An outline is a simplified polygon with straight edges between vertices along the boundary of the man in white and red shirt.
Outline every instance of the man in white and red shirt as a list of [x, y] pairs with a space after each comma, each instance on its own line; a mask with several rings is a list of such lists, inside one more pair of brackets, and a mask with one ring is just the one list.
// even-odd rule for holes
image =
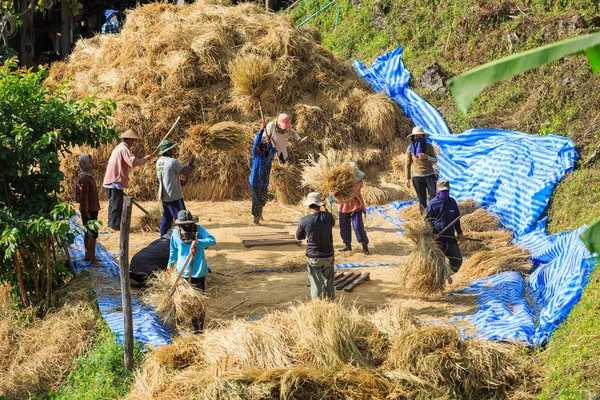
[[128, 187], [129, 183], [129, 169], [133, 167], [143, 165], [150, 161], [152, 156], [148, 154], [143, 158], [137, 158], [130, 149], [134, 145], [135, 141], [141, 139], [131, 128], [119, 136], [123, 141], [112, 151], [107, 168], [103, 183], [109, 201], [108, 214], [108, 226], [116, 231], [120, 230], [121, 217], [123, 205], [123, 189]]

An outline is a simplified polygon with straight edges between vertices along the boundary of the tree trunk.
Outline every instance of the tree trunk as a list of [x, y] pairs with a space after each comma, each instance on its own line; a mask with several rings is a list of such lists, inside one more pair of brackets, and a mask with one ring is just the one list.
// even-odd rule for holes
[[61, 0], [61, 55], [64, 57], [69, 54], [71, 46], [71, 36], [70, 32], [72, 20], [69, 4], [68, 0]]
[[32, 67], [34, 64], [34, 45], [35, 41], [33, 20], [34, 14], [33, 7], [29, 8], [29, 0], [20, 0], [20, 9], [21, 13], [25, 13], [21, 17], [22, 24], [20, 28], [20, 51], [19, 58], [22, 66]]
[[23, 277], [21, 267], [21, 261], [18, 256], [18, 251], [14, 256], [14, 262], [16, 269], [17, 276], [19, 287], [21, 298], [24, 306], [29, 308], [31, 304], [28, 296]]
[[45, 312], [47, 312], [49, 307], [51, 295], [52, 273], [51, 269], [50, 260], [50, 256], [49, 252], [50, 244], [49, 236], [46, 236], [45, 244], [44, 249], [44, 257], [46, 269], [46, 298], [45, 302], [44, 307]]

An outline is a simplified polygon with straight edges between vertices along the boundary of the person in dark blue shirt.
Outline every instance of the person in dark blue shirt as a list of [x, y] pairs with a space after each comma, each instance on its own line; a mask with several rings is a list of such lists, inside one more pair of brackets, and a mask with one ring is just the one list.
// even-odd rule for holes
[[[429, 201], [427, 208], [426, 220], [430, 222], [432, 226], [435, 240], [437, 244], [447, 257], [450, 265], [451, 273], [457, 273], [462, 264], [462, 255], [455, 234], [455, 230], [458, 235], [458, 239], [461, 243], [465, 240], [460, 223], [461, 222], [455, 219], [461, 215], [456, 201], [449, 195], [450, 187], [448, 180], [438, 181], [436, 188], [436, 197]], [[453, 283], [449, 274], [447, 277], [448, 283]], [[442, 235], [438, 234], [447, 227], [449, 228]]]
[[254, 224], [260, 224], [263, 208], [266, 203], [268, 195], [268, 190], [272, 161], [277, 151], [272, 144], [263, 141], [263, 134], [265, 127], [265, 123], [257, 134], [252, 149], [252, 166], [249, 181], [251, 187], [252, 203], [252, 214], [254, 217]]

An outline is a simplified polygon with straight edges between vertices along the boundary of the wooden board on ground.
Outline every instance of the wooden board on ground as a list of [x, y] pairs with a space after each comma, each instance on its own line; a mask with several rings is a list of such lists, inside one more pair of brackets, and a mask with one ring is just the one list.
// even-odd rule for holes
[[334, 286], [336, 286], [341, 282], [344, 280], [349, 279], [347, 278], [355, 273], [352, 272], [348, 274], [347, 274], [343, 272], [341, 274], [336, 276], [334, 279]]
[[261, 246], [267, 246], [284, 245], [293, 244], [300, 245], [301, 241], [294, 239], [255, 239], [251, 240], [242, 240], [243, 245], [248, 248], [252, 247]]
[[295, 239], [295, 236], [285, 231], [272, 231], [270, 232], [252, 233], [240, 234], [236, 234], [237, 237], [241, 239], [244, 246], [248, 248], [258, 246], [270, 246], [292, 244], [299, 244], [302, 242]]
[[336, 284], [336, 290], [342, 290], [345, 286], [349, 284], [359, 277], [360, 277], [360, 274], [358, 273], [352, 273], [351, 275], [349, 274], [347, 279], [344, 279], [339, 282], [337, 286]]
[[370, 274], [369, 272], [365, 272], [361, 274], [359, 278], [354, 280], [353, 282], [347, 285], [344, 289], [344, 291], [348, 292], [352, 292], [353, 289], [360, 284], [365, 281], [371, 280], [370, 279]]

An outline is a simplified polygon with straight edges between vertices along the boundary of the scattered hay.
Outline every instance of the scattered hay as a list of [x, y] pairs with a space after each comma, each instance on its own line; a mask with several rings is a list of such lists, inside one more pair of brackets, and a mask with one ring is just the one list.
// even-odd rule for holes
[[409, 292], [428, 295], [441, 292], [444, 288], [446, 273], [448, 268], [445, 256], [433, 239], [432, 230], [430, 224], [421, 218], [417, 218], [408, 222], [403, 225], [405, 232], [403, 236], [413, 249], [400, 267], [400, 286]]
[[153, 206], [148, 210], [148, 214], [142, 212], [142, 215], [138, 218], [131, 231], [134, 232], [159, 232], [161, 223], [162, 213], [160, 206]]
[[474, 254], [461, 266], [460, 275], [471, 280], [475, 280], [493, 275], [506, 271], [515, 271], [524, 275], [530, 273], [532, 266], [530, 259], [531, 255], [526, 249], [518, 246], [509, 246], [487, 251], [481, 251]]
[[462, 229], [475, 232], [479, 232], [492, 231], [497, 230], [500, 226], [500, 222], [498, 218], [490, 213], [484, 209], [479, 208], [461, 218], [461, 225]]
[[288, 162], [283, 164], [279, 162], [275, 161], [272, 165], [270, 184], [274, 191], [277, 200], [284, 204], [291, 205], [295, 205], [301, 200], [302, 192], [300, 187], [299, 172], [298, 168], [294, 165]]
[[378, 330], [384, 333], [390, 338], [394, 337], [402, 332], [413, 329], [417, 326], [412, 318], [406, 308], [396, 305], [391, 305], [378, 310], [369, 316], [370, 321], [373, 323]]
[[303, 185], [309, 187], [313, 190], [321, 193], [323, 197], [332, 196], [339, 200], [348, 200], [352, 198], [354, 192], [355, 176], [355, 172], [345, 159], [343, 153], [334, 150], [330, 150], [325, 154], [320, 154], [318, 160], [311, 156], [303, 165]]
[[299, 269], [306, 268], [306, 262], [307, 264], [306, 255], [302, 252], [303, 253], [299, 253], [282, 257], [275, 260], [275, 267], [283, 269]]
[[143, 297], [143, 301], [153, 307], [157, 314], [165, 321], [175, 326], [178, 324], [191, 324], [193, 319], [202, 315], [205, 311], [206, 296], [197, 288], [189, 283], [184, 278], [180, 278], [172, 295], [169, 296], [169, 292], [175, 283], [179, 272], [174, 268], [160, 271], [155, 271], [153, 276], [147, 282], [148, 287], [144, 292]]
[[473, 241], [467, 241], [459, 244], [463, 257], [471, 255], [479, 251], [487, 251], [509, 246], [511, 245], [513, 238], [511, 231], [504, 229], [496, 230], [484, 232], [473, 232], [466, 230], [463, 232], [466, 237], [476, 239], [482, 240], [481, 242]]
[[399, 114], [397, 105], [390, 97], [383, 93], [375, 93], [367, 96], [362, 105], [360, 124], [368, 130], [375, 143], [385, 144], [393, 140], [396, 130], [396, 116]]

